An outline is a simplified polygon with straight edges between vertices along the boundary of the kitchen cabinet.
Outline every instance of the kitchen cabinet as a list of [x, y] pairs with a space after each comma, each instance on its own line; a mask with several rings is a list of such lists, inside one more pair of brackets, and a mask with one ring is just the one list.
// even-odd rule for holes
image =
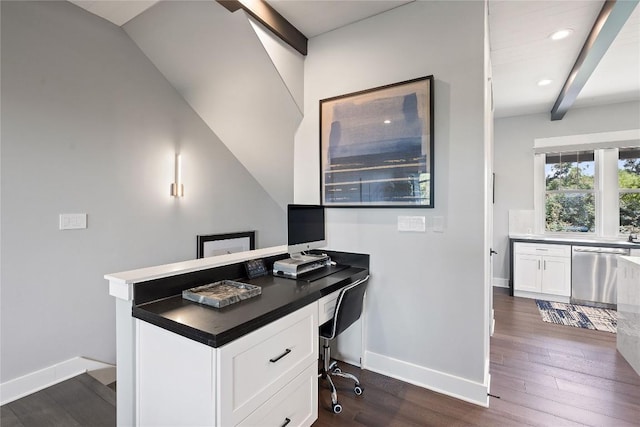
[[535, 298], [544, 298], [564, 302], [568, 302], [571, 292], [570, 282], [571, 278], [571, 245], [520, 243], [514, 243], [514, 270], [513, 274], [514, 280], [514, 295]]

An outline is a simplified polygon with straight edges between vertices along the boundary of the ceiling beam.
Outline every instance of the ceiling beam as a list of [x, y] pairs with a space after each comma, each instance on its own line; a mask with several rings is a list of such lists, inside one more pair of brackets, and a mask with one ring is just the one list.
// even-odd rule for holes
[[607, 0], [604, 4], [560, 93], [551, 111], [551, 121], [561, 120], [572, 105], [604, 55], [640, 0]]
[[218, 0], [216, 1], [233, 13], [240, 8], [247, 12], [247, 13], [296, 50], [303, 55], [307, 56], [307, 37], [281, 15], [272, 7], [263, 0]]

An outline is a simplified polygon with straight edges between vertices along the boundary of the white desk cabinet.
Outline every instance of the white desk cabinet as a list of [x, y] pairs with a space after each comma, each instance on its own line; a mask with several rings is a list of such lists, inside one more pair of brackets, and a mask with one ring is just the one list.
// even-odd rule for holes
[[143, 426], [200, 426], [273, 425], [308, 426], [317, 418], [318, 303], [314, 302], [284, 317], [266, 325], [219, 348], [210, 347], [136, 319], [138, 336], [137, 353], [137, 407], [138, 425]]
[[567, 302], [571, 294], [571, 245], [521, 243], [514, 243], [514, 295], [527, 297], [548, 299]]

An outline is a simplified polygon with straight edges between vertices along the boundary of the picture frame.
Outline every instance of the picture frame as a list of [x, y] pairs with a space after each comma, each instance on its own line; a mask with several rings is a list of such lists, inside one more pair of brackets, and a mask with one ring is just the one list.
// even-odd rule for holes
[[433, 75], [320, 100], [320, 187], [321, 203], [328, 207], [377, 207], [434, 208], [434, 115]]
[[197, 258], [201, 258], [219, 255], [241, 252], [255, 249], [255, 231], [240, 232], [206, 235], [197, 235]]

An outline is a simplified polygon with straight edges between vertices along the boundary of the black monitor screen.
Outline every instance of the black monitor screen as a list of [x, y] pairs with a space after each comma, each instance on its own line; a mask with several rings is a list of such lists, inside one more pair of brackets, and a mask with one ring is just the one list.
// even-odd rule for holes
[[321, 241], [325, 239], [325, 214], [323, 206], [313, 205], [288, 205], [288, 245], [295, 245], [303, 243]]

